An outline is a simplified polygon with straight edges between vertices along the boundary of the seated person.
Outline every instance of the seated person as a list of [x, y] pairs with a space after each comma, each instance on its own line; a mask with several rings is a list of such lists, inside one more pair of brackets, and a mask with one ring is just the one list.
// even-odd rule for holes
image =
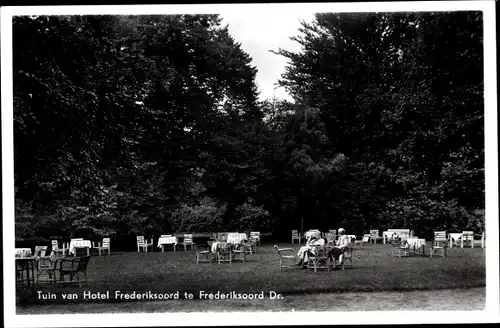
[[309, 254], [313, 255], [313, 248], [316, 246], [324, 246], [326, 243], [326, 239], [313, 235], [307, 240], [306, 245], [306, 246], [301, 247], [298, 253], [299, 260], [296, 264], [297, 266], [301, 266], [307, 262], [307, 258]]
[[347, 248], [350, 242], [350, 238], [346, 235], [345, 229], [341, 228], [339, 230], [338, 228], [339, 238], [335, 245], [330, 252], [330, 257], [332, 261], [335, 260], [333, 259], [338, 260], [340, 264], [342, 263], [343, 259], [343, 254]]
[[325, 245], [325, 240], [324, 238], [320, 238], [317, 236], [312, 236], [307, 240], [306, 245], [307, 246], [321, 246]]

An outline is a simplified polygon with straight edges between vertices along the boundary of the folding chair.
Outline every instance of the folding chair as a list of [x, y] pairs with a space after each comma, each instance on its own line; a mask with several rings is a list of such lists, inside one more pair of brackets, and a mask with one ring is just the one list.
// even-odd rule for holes
[[361, 240], [355, 240], [354, 245], [354, 246], [359, 245], [360, 245], [362, 249], [364, 244], [364, 243], [368, 243], [370, 238], [370, 234], [365, 234]]

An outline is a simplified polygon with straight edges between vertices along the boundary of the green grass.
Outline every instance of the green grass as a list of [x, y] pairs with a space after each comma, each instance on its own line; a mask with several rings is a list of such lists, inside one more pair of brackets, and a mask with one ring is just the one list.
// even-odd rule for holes
[[[116, 253], [110, 256], [93, 257], [89, 265], [88, 274], [89, 284], [81, 287], [40, 284], [36, 290], [54, 292], [59, 299], [53, 300], [40, 300], [36, 297], [25, 298], [18, 305], [19, 313], [45, 313], [52, 308], [72, 308], [76, 312], [92, 312], [92, 308], [102, 308], [105, 301], [107, 308], [114, 311], [134, 307], [141, 311], [156, 311], [155, 304], [164, 311], [184, 311], [188, 309], [204, 308], [208, 305], [212, 308], [223, 307], [235, 310], [257, 310], [269, 302], [280, 308], [300, 310], [305, 297], [318, 305], [329, 298], [328, 293], [375, 292], [406, 292], [418, 290], [427, 291], [450, 289], [460, 289], [485, 286], [485, 264], [484, 249], [450, 249], [447, 258], [412, 257], [402, 258], [391, 258], [391, 245], [365, 245], [365, 249], [355, 249], [353, 256], [354, 267], [346, 267], [345, 271], [340, 270], [315, 272], [311, 270], [291, 269], [280, 272], [278, 255], [269, 243], [258, 248], [258, 253], [247, 257], [247, 263], [217, 264], [195, 264], [195, 254], [191, 251], [140, 253]], [[234, 291], [238, 293], [250, 293], [274, 291], [283, 295], [285, 300], [237, 300], [211, 301], [207, 300], [151, 301], [84, 300], [80, 297], [85, 289], [94, 292], [110, 291], [112, 297], [115, 290], [140, 293], [149, 291], [157, 293], [190, 292], [197, 298], [199, 291], [228, 293]], [[61, 298], [61, 293], [77, 293], [81, 299], [69, 301]], [[293, 247], [298, 252], [299, 245], [280, 244], [279, 247]], [[168, 308], [160, 306], [168, 302]], [[185, 305], [173, 306], [178, 303]]]

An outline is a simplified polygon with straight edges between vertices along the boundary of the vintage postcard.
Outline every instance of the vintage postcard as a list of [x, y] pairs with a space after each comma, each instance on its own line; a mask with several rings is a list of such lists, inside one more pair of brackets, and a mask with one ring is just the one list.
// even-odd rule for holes
[[493, 1], [458, 1], [454, 2], [290, 3], [184, 5], [2, 7], [1, 11], [3, 195], [4, 309], [7, 327], [177, 326], [459, 323], [499, 322], [498, 192], [495, 5]]

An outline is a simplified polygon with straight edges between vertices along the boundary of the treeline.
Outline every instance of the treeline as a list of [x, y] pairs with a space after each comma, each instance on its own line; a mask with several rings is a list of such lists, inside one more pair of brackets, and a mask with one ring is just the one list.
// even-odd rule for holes
[[13, 24], [16, 238], [27, 239], [75, 235], [89, 237], [189, 232], [260, 230], [288, 236], [291, 229], [330, 229], [342, 226], [358, 235], [369, 228], [411, 228], [420, 236], [437, 229], [482, 231], [484, 223], [484, 119], [482, 17], [480, 12], [433, 13], [317, 14], [315, 22], [305, 23], [294, 39], [303, 46], [302, 52], [275, 51], [290, 60], [279, 84], [287, 89], [296, 101], [259, 101], [255, 78], [257, 70], [217, 15], [120, 16], [60, 16], [16, 17]]

